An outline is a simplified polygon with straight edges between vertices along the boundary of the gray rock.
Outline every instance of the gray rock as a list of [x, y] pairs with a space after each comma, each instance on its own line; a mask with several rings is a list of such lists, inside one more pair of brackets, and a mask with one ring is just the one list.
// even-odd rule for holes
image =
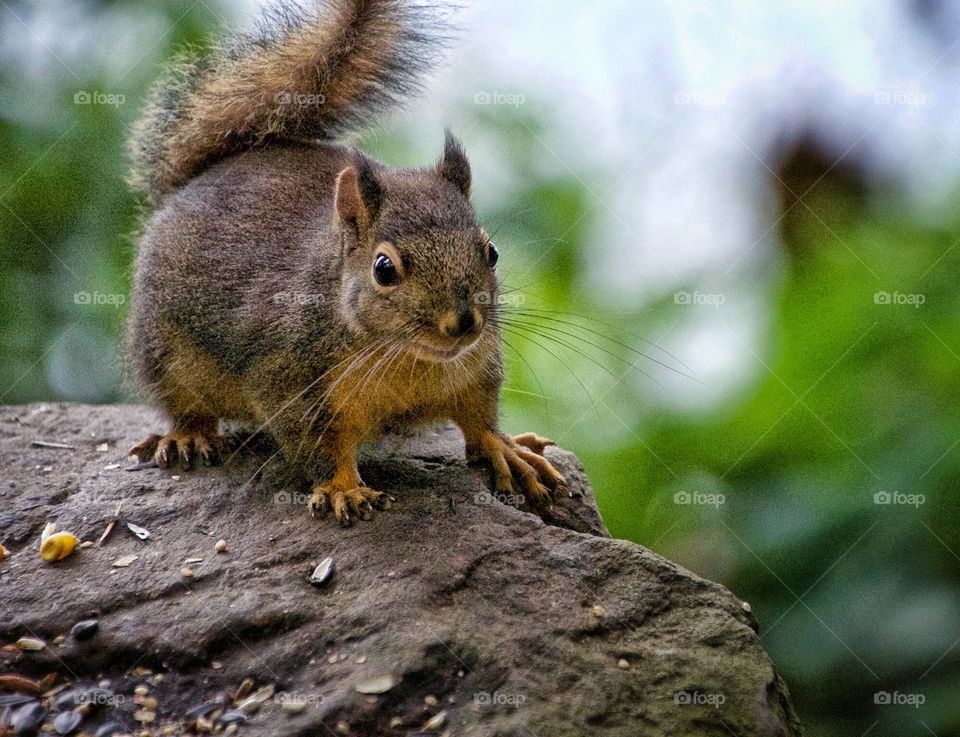
[[[0, 565], [0, 641], [5, 644], [28, 631], [51, 642], [69, 624], [96, 612], [101, 625], [95, 647], [69, 638], [53, 652], [0, 654], [3, 672], [58, 670], [130, 685], [133, 667], [165, 675], [151, 691], [172, 718], [221, 690], [231, 691], [247, 676], [312, 705], [294, 720], [284, 718], [277, 700], [266, 701], [240, 732], [273, 735], [330, 733], [341, 720], [356, 734], [404, 734], [445, 710], [447, 727], [456, 735], [720, 735], [801, 735], [785, 685], [761, 647], [755, 619], [732, 594], [637, 545], [609, 538], [580, 465], [572, 454], [552, 447], [546, 453], [570, 480], [575, 497], [560, 500], [556, 517], [547, 521], [488, 498], [489, 473], [464, 463], [461, 438], [452, 427], [408, 437], [393, 436], [364, 451], [360, 469], [367, 483], [398, 498], [392, 509], [347, 529], [309, 516], [303, 487], [298, 492], [282, 467], [268, 460], [273, 450], [256, 444], [232, 457], [228, 467], [171, 473], [152, 468], [126, 473], [125, 450], [162, 425], [151, 410], [131, 406], [93, 407], [50, 404], [0, 409], [0, 535], [10, 554]], [[40, 531], [48, 521], [84, 540], [97, 540], [121, 500], [124, 513], [152, 531], [149, 541], [114, 533], [102, 546], [83, 549], [53, 566], [36, 554]], [[303, 571], [328, 555], [337, 561], [337, 575], [320, 588], [311, 585]], [[397, 685], [380, 695], [358, 694], [355, 685], [383, 672], [396, 675]], [[202, 558], [190, 580], [179, 575], [184, 559]], [[220, 537], [230, 540], [230, 555], [212, 555], [210, 546]], [[74, 445], [77, 450], [30, 447], [38, 439]], [[128, 553], [139, 556], [128, 568], [113, 568], [111, 562]], [[109, 454], [94, 450], [108, 441]], [[398, 715], [404, 726], [387, 726]]]

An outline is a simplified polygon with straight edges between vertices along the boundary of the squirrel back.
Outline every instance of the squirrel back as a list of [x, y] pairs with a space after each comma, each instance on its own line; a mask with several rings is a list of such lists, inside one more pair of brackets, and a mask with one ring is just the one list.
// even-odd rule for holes
[[432, 8], [411, 0], [322, 0], [306, 8], [288, 1], [268, 11], [255, 32], [237, 36], [202, 58], [182, 58], [155, 87], [131, 140], [133, 164], [129, 182], [157, 207], [167, 195], [222, 158], [278, 141], [330, 140], [369, 125], [374, 115], [396, 104], [417, 88], [444, 37], [442, 20]]

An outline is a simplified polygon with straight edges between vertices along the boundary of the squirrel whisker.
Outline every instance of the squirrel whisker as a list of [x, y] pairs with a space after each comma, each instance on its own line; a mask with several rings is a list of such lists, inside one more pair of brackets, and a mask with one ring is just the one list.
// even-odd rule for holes
[[505, 312], [509, 314], [520, 314], [531, 317], [558, 322], [589, 332], [658, 363], [666, 368], [676, 371], [676, 369], [643, 352], [636, 349], [602, 332], [574, 322], [569, 320], [562, 320], [552, 315], [569, 316], [573, 317], [617, 330], [627, 336], [643, 342], [659, 351], [676, 362], [690, 374], [686, 377], [696, 381], [693, 369], [676, 356], [647, 338], [623, 330], [620, 326], [585, 315], [558, 310], [525, 306], [521, 307], [506, 306]]

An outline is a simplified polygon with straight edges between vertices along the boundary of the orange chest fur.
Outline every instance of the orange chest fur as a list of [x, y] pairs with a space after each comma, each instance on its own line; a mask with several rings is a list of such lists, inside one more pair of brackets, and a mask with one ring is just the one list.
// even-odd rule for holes
[[353, 369], [337, 377], [330, 395], [329, 408], [340, 424], [350, 426], [363, 435], [375, 432], [385, 424], [398, 419], [421, 422], [447, 417], [458, 399], [476, 391], [474, 376], [469, 366], [432, 364], [404, 357], [376, 368], [376, 360], [372, 359], [362, 367]]

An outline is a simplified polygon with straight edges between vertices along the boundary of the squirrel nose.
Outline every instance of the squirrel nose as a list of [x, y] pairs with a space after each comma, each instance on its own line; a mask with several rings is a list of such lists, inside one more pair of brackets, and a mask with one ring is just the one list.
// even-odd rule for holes
[[441, 333], [449, 337], [458, 338], [462, 337], [476, 330], [479, 323], [478, 315], [471, 309], [467, 309], [459, 313], [450, 313], [444, 317], [441, 321], [440, 327]]

